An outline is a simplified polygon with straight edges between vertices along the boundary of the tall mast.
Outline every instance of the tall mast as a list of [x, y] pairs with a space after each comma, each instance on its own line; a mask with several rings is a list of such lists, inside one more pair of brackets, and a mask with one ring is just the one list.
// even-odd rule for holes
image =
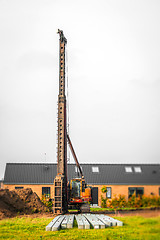
[[57, 163], [58, 161], [57, 168], [57, 174], [59, 174], [66, 175], [67, 171], [67, 144], [66, 125], [66, 105], [65, 86], [65, 46], [67, 42], [66, 38], [64, 36], [63, 31], [59, 30], [58, 31], [60, 37], [59, 42], [59, 86], [58, 105], [58, 146]]
[[59, 39], [59, 85], [58, 106], [58, 141], [57, 162], [57, 175], [55, 179], [54, 180], [54, 200], [53, 209], [54, 213], [59, 214], [66, 212], [68, 208], [67, 189], [67, 137], [66, 110], [66, 106], [65, 85], [65, 46], [67, 42], [67, 40], [64, 36], [63, 31], [58, 29]]

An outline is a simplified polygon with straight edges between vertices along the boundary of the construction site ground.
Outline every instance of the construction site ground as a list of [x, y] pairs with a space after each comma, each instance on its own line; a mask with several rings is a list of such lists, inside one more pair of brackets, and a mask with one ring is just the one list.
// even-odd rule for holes
[[110, 214], [106, 210], [106, 214], [103, 210], [103, 213], [119, 220], [123, 222], [125, 226], [119, 227], [110, 227], [103, 229], [78, 229], [76, 225], [71, 229], [62, 229], [59, 231], [46, 231], [45, 228], [55, 217], [49, 210], [41, 201], [38, 196], [29, 189], [11, 191], [0, 189], [0, 239], [15, 239], [19, 240], [24, 239], [32, 240], [43, 239], [65, 240], [94, 239], [98, 240], [99, 239], [111, 240], [116, 239], [130, 240], [135, 239], [145, 239], [151, 240], [156, 239], [160, 239], [160, 209], [150, 210], [130, 211], [118, 212]]
[[[32, 190], [28, 188], [29, 189], [22, 189], [11, 191], [10, 191], [6, 189], [1, 189], [0, 192], [0, 219], [15, 217], [19, 216], [20, 217], [24, 216], [34, 218], [41, 217], [48, 218], [52, 218], [54, 217], [53, 213], [49, 212], [49, 208], [46, 207], [41, 201], [37, 194], [32, 191]], [[107, 215], [114, 216], [122, 217], [125, 216], [134, 216], [153, 217], [160, 216], [160, 209], [155, 209], [151, 210], [147, 210], [125, 211], [118, 211], [114, 212], [102, 211], [98, 211], [97, 213], [100, 214], [102, 213]], [[73, 212], [74, 215], [77, 212]], [[94, 213], [96, 213], [94, 210], [93, 214]]]
[[[109, 216], [113, 217], [117, 217], [134, 216], [141, 216], [147, 218], [160, 216], [160, 210], [144, 210], [140, 211], [136, 210], [136, 211], [133, 212], [133, 211], [124, 212], [120, 213], [108, 214], [108, 212], [105, 213], [103, 210], [103, 214], [109, 215]], [[19, 215], [19, 217], [25, 217], [23, 216], [28, 217], [35, 218], [39, 217], [48, 218], [55, 218], [53, 217], [57, 215], [53, 215], [53, 213], [35, 213], [33, 214], [27, 214]], [[78, 212], [77, 213], [78, 215]]]

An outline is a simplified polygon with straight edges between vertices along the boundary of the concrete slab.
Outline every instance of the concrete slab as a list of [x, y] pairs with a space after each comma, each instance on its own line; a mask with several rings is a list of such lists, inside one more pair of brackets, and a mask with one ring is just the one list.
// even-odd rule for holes
[[55, 222], [51, 229], [53, 231], [58, 231], [60, 228], [62, 222], [65, 217], [65, 216], [60, 215], [59, 219]]
[[75, 215], [75, 218], [77, 222], [78, 228], [79, 229], [84, 229], [85, 228], [84, 223], [82, 217], [83, 216], [77, 215]]
[[122, 222], [118, 220], [113, 218], [106, 215], [98, 215], [99, 220], [100, 219], [107, 224], [108, 221], [108, 225], [110, 223], [112, 224], [108, 226], [123, 226], [123, 222]]
[[106, 216], [97, 215], [98, 218], [104, 223], [106, 227], [108, 227], [112, 226], [112, 221], [106, 218], [104, 217]]
[[84, 219], [83, 220], [85, 229], [90, 229], [90, 224], [87, 219], [83, 216]]
[[68, 218], [69, 220], [69, 215], [65, 215], [65, 217], [62, 222], [61, 225], [62, 230], [63, 229], [67, 228]]
[[123, 226], [123, 222], [118, 220], [111, 217], [108, 218], [113, 222], [114, 222], [115, 226], [117, 225], [118, 226]]
[[83, 216], [87, 219], [94, 229], [100, 229], [105, 228], [105, 224], [99, 219], [97, 218], [95, 214], [83, 214]]
[[54, 224], [59, 218], [59, 216], [56, 216], [46, 227], [46, 231], [51, 231], [51, 229]]
[[115, 219], [117, 223], [117, 226], [123, 226], [123, 222], [116, 219]]
[[123, 226], [123, 222], [108, 216], [103, 214], [90, 214], [90, 213], [88, 214], [69, 215], [60, 215], [55, 217], [46, 227], [46, 231], [56, 231], [60, 229], [60, 228], [64, 229], [65, 228], [73, 228], [74, 221], [74, 217], [76, 218], [77, 224], [79, 229], [90, 229], [90, 225], [91, 226], [95, 229], [102, 229], [106, 227], [113, 226]]
[[67, 228], [73, 228], [74, 219], [74, 215], [69, 215], [69, 218], [67, 224]]

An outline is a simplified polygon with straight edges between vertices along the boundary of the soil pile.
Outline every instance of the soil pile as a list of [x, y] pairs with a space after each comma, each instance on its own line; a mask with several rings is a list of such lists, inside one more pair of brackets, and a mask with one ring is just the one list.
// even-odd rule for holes
[[26, 189], [22, 189], [10, 191], [7, 189], [0, 189], [0, 217], [1, 219], [5, 217], [10, 217], [14, 216], [18, 214], [30, 214], [39, 212], [44, 213], [49, 211], [48, 207], [47, 207], [42, 203], [40, 199], [36, 193], [31, 190], [33, 189], [28, 188]]

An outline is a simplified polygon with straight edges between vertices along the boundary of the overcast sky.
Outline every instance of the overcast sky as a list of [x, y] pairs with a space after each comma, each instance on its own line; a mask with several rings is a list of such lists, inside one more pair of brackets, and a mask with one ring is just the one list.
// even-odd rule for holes
[[57, 107], [58, 94], [59, 58], [59, 37], [56, 33], [58, 28], [62, 29], [68, 41], [67, 48], [68, 81], [70, 136], [80, 163], [160, 163], [160, 48], [160, 0], [101, 0], [97, 1], [83, 0], [74, 1], [56, 0], [0, 0], [0, 162], [0, 178], [3, 178], [6, 162], [56, 162]]

